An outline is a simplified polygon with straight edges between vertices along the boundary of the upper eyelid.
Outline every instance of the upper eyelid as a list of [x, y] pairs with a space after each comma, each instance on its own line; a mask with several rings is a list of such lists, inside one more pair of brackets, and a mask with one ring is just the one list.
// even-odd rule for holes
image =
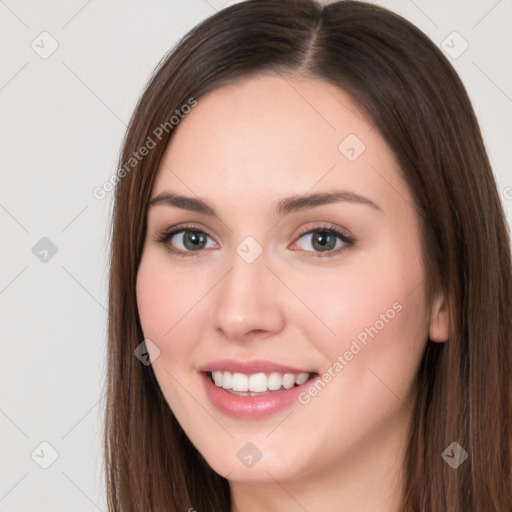
[[336, 225], [326, 222], [325, 221], [322, 225], [310, 227], [301, 228], [298, 233], [294, 238], [293, 244], [295, 244], [299, 239], [308, 234], [315, 232], [324, 230], [332, 233], [339, 238], [340, 238], [345, 242], [350, 241], [351, 243], [355, 243], [356, 239], [351, 233], [350, 231], [345, 228], [336, 226]]
[[313, 232], [318, 231], [325, 230], [323, 231], [337, 232], [346, 236], [349, 236], [347, 230], [344, 228], [339, 227], [329, 223], [324, 223], [321, 225], [316, 226], [300, 228], [298, 233], [296, 237]]
[[[310, 233], [322, 230], [333, 232], [344, 236], [351, 239], [353, 237], [348, 233], [346, 229], [324, 222], [322, 225], [300, 228], [298, 233], [294, 235], [294, 241], [303, 236]], [[209, 233], [208, 229], [198, 224], [181, 224], [162, 230], [161, 233], [166, 233], [174, 235], [183, 231], [196, 231], [205, 233], [206, 235], [215, 240], [215, 237]]]
[[185, 231], [195, 231], [204, 233], [213, 239], [215, 238], [209, 232], [206, 228], [199, 225], [193, 224], [178, 224], [178, 225], [168, 228], [162, 230], [161, 233], [171, 233], [174, 235], [180, 232]]
[[154, 241], [158, 244], [163, 244], [167, 246], [167, 250], [175, 254], [183, 256], [198, 256], [205, 250], [212, 250], [212, 248], [205, 248], [195, 251], [176, 248], [171, 242], [174, 237], [180, 233], [190, 231], [203, 233], [214, 242], [217, 247], [221, 246], [206, 230], [195, 225], [178, 225], [156, 232], [154, 236]]
[[[350, 246], [354, 244], [356, 240], [353, 236], [347, 233], [343, 230], [338, 228], [319, 227], [315, 228], [308, 229], [298, 234], [290, 245], [296, 245], [300, 239], [307, 235], [320, 231], [324, 231], [328, 232], [332, 234], [337, 238], [341, 240], [343, 244]], [[326, 251], [325, 255], [327, 253], [333, 254], [342, 249], [338, 249], [331, 251]], [[316, 253], [316, 251], [303, 251], [309, 253]]]

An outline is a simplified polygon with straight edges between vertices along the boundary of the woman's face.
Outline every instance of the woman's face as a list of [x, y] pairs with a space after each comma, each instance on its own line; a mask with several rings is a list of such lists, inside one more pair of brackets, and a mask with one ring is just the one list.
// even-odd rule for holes
[[430, 314], [426, 301], [418, 223], [411, 196], [400, 176], [397, 162], [376, 129], [365, 120], [345, 93], [319, 80], [295, 80], [259, 75], [213, 91], [204, 96], [176, 129], [157, 176], [148, 213], [147, 235], [137, 279], [137, 298], [142, 328], [154, 359], [152, 366], [166, 400], [189, 438], [215, 471], [233, 481], [272, 482], [331, 477], [377, 463], [386, 472], [402, 449], [415, 395], [413, 383], [428, 335]]

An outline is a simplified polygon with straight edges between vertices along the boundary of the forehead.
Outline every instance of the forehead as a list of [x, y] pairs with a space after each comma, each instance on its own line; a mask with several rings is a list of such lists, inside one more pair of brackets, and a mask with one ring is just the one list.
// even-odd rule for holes
[[288, 195], [341, 187], [370, 196], [389, 195], [389, 201], [396, 201], [396, 194], [406, 194], [394, 156], [380, 135], [357, 108], [348, 95], [337, 87], [319, 80], [263, 75], [249, 78], [215, 89], [198, 99], [198, 105], [180, 122], [164, 155], [154, 187], [153, 196], [170, 188], [179, 192], [217, 198], [221, 201], [236, 198], [251, 202], [258, 196], [261, 205]]

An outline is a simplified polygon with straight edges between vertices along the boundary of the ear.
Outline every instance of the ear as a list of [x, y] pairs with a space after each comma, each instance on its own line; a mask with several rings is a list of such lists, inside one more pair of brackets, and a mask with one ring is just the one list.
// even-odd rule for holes
[[448, 341], [449, 331], [449, 307], [444, 295], [440, 294], [436, 298], [433, 303], [430, 318], [429, 339], [435, 342], [444, 342]]

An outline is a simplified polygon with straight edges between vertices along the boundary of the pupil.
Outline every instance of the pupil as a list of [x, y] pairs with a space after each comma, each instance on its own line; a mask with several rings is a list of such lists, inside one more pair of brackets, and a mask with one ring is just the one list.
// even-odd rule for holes
[[336, 239], [333, 235], [328, 232], [319, 232], [313, 233], [312, 241], [314, 248], [320, 251], [324, 251], [334, 249], [336, 244]]
[[186, 232], [184, 236], [184, 244], [187, 249], [191, 250], [195, 250], [203, 248], [206, 242], [206, 236], [204, 233], [196, 232]]

